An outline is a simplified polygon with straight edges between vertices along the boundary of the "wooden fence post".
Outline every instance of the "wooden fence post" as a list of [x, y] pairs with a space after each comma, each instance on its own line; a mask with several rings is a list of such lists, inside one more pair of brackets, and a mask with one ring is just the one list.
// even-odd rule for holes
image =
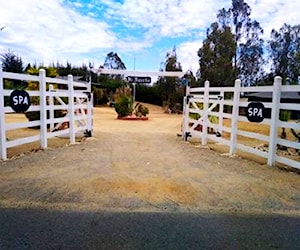
[[44, 69], [40, 69], [39, 72], [39, 80], [40, 100], [40, 124], [41, 144], [41, 148], [43, 149], [47, 148], [47, 102], [46, 97], [47, 99], [46, 86], [46, 73]]
[[229, 154], [232, 155], [234, 154], [236, 150], [237, 138], [238, 123], [239, 109], [240, 96], [241, 88], [241, 80], [237, 79], [235, 81], [233, 105], [232, 112], [231, 131], [230, 146], [230, 150]]
[[4, 85], [3, 78], [3, 73], [2, 66], [0, 63], [0, 111], [0, 147], [1, 159], [6, 160], [7, 158], [6, 139], [5, 117], [5, 112], [4, 107], [5, 109], [4, 98], [4, 88], [3, 83]]
[[203, 112], [202, 117], [203, 117], [202, 122], [203, 123], [202, 128], [202, 146], [206, 146], [207, 145], [208, 135], [208, 117], [209, 99], [209, 81], [205, 81], [204, 90], [203, 108]]
[[278, 129], [279, 113], [279, 107], [281, 94], [282, 78], [278, 76], [274, 79], [272, 98], [272, 109], [271, 114], [270, 133], [269, 150], [268, 155], [268, 159], [267, 163], [269, 166], [273, 166], [275, 164], [275, 160], [277, 147]]
[[68, 75], [68, 83], [69, 101], [69, 120], [70, 138], [70, 143], [75, 143], [76, 134], [75, 127], [75, 109], [74, 104], [75, 106], [74, 99], [74, 88], [73, 77], [72, 75]]

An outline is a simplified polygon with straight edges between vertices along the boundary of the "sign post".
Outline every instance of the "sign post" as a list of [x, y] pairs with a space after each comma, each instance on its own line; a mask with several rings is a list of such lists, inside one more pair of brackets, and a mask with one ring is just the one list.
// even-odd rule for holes
[[133, 105], [135, 103], [136, 89], [136, 84], [134, 81], [133, 86]]

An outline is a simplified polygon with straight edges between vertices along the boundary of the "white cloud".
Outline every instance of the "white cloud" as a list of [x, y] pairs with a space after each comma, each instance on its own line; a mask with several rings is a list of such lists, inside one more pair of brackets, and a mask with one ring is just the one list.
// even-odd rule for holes
[[113, 19], [121, 19], [123, 23], [129, 27], [142, 27], [149, 30], [150, 33], [161, 36], [170, 37], [185, 35], [190, 35], [195, 30], [204, 29], [207, 27], [207, 23], [211, 23], [215, 19], [216, 11], [219, 9], [218, 0], [212, 1], [181, 0], [125, 0], [123, 4], [113, 4], [113, 1], [103, 0], [100, 2], [109, 6], [108, 16]]
[[[223, 0], [213, 0], [209, 1], [201, 0], [126, 0], [121, 4], [111, 0], [98, 0], [98, 2], [108, 7], [107, 13], [107, 17], [113, 20], [118, 20], [129, 27], [141, 27], [146, 29], [153, 35], [161, 37], [165, 37], [188, 36], [200, 30], [205, 30], [212, 22], [216, 21], [216, 15], [218, 11], [223, 8], [228, 9], [231, 5], [231, 0], [221, 1]], [[244, 0], [252, 9], [251, 18], [260, 22], [265, 31], [265, 38], [269, 36], [272, 28], [279, 29], [285, 22], [294, 25], [299, 23], [299, 17], [300, 1], [296, 0]]]
[[261, 25], [264, 30], [264, 39], [269, 39], [272, 28], [273, 29], [279, 30], [283, 25], [285, 23], [292, 25], [300, 24], [299, 13], [300, 5], [300, 1], [296, 0], [248, 0], [246, 1], [251, 8], [252, 9], [251, 18], [257, 20]]
[[195, 74], [199, 67], [199, 59], [197, 55], [197, 53], [199, 49], [202, 45], [202, 41], [192, 41], [194, 42], [189, 42], [183, 43], [178, 46], [176, 50], [177, 52], [178, 61], [182, 64], [183, 71], [192, 70]]
[[17, 54], [21, 54], [25, 60], [49, 63], [58, 60], [67, 60], [75, 57], [76, 53], [81, 54], [86, 53], [93, 50], [109, 48], [116, 42], [116, 36], [109, 31], [109, 27], [106, 23], [98, 21], [89, 17], [81, 15], [70, 9], [65, 8], [61, 5], [59, 0], [46, 1], [32, 0], [30, 5], [27, 1], [18, 1], [17, 5], [15, 1], [7, 1], [1, 4], [0, 15], [1, 19], [7, 26], [6, 31], [1, 33], [2, 49], [10, 48], [16, 50]]

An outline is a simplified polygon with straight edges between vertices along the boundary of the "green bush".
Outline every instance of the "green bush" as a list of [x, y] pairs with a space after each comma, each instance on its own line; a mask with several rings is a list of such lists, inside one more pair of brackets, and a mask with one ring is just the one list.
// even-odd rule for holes
[[114, 95], [115, 105], [115, 110], [117, 113], [119, 118], [120, 117], [124, 117], [132, 114], [133, 110], [133, 105], [132, 101], [131, 88], [125, 84], [117, 89]]
[[291, 118], [291, 111], [287, 110], [280, 110], [279, 117], [280, 120], [283, 121], [289, 121]]
[[122, 97], [118, 99], [118, 100], [115, 104], [115, 110], [117, 113], [119, 118], [120, 117], [124, 117], [132, 114], [132, 103], [131, 98], [125, 97], [127, 96], [122, 96]]

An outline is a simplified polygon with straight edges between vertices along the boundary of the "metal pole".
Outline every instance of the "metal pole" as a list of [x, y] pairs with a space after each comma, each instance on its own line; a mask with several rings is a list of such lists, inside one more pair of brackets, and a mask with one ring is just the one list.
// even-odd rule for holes
[[136, 93], [136, 89], [135, 76], [135, 63], [136, 59], [134, 55], [134, 74], [133, 89], [133, 105], [134, 107]]

